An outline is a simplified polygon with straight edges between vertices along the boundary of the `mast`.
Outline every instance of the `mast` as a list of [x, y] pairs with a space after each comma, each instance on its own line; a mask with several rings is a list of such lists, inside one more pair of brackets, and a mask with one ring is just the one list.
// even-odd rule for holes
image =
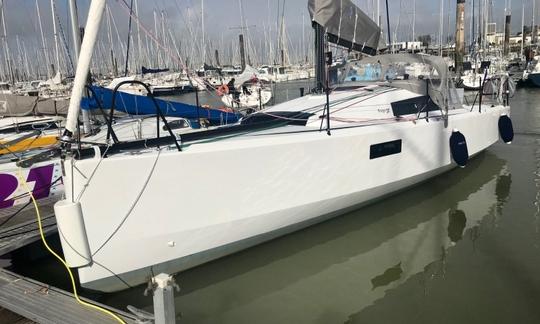
[[475, 0], [472, 0], [471, 13], [471, 48], [473, 48], [476, 41], [476, 40], [475, 31], [476, 33], [475, 24]]
[[532, 19], [531, 31], [532, 35], [531, 39], [531, 43], [534, 44], [536, 43], [537, 29], [536, 31], [535, 24], [536, 6], [536, 0], [533, 0]]
[[107, 16], [107, 34], [109, 43], [111, 64], [111, 68], [113, 73], [113, 76], [116, 77], [117, 75], [116, 65], [115, 61], [114, 53], [113, 49], [114, 47], [112, 39], [112, 26], [111, 22], [110, 11], [108, 6], [106, 6]]
[[[141, 42], [140, 25], [139, 23], [136, 24], [137, 28], [137, 35], [138, 51], [138, 55], [139, 65], [144, 65], [143, 61], [142, 48]], [[135, 0], [135, 14], [138, 18], [140, 17], [139, 15], [138, 0]]]
[[389, 13], [389, 9], [388, 0], [386, 0], [386, 10], [387, 26], [388, 42], [391, 49], [393, 48], [391, 38], [390, 24]]
[[[81, 45], [81, 37], [79, 27], [78, 13], [77, 11], [76, 0], [69, 0], [69, 4], [71, 24], [72, 37], [73, 41], [74, 55], [74, 62], [75, 66], [77, 66], [80, 53]], [[91, 132], [90, 116], [88, 110], [82, 110], [83, 119], [83, 132], [86, 134], [90, 134]]]
[[465, 0], [457, 0], [456, 15], [456, 19], [455, 50], [455, 66], [457, 76], [461, 75], [463, 64], [463, 58], [465, 47]]
[[483, 48], [483, 40], [484, 36], [483, 31], [483, 23], [484, 23], [483, 19], [484, 19], [482, 10], [483, 8], [483, 6], [482, 5], [484, 0], [480, 0], [478, 6], [478, 17], [479, 15], [478, 22], [478, 30], [479, 44], [479, 48]]
[[526, 38], [524, 29], [525, 25], [524, 26], [525, 11], [525, 7], [523, 1], [522, 3], [522, 19], [521, 21], [522, 29], [521, 28], [522, 35], [521, 50], [521, 54], [522, 58], [524, 54], [524, 45]]
[[450, 26], [450, 14], [451, 4], [451, 0], [446, 0], [447, 2], [447, 7], [446, 26], [446, 32], [445, 37], [446, 35], [446, 39], [445, 41], [447, 45], [449, 45], [451, 40], [451, 34], [452, 32]]
[[72, 34], [74, 53], [75, 54], [74, 61], [75, 65], [77, 65], [80, 52], [81, 40], [79, 26], [78, 15], [77, 11], [76, 0], [69, 0], [70, 18], [71, 20]]
[[240, 51], [241, 65], [242, 71], [244, 71], [246, 67], [245, 48], [244, 42], [244, 38], [243, 34], [240, 34], [239, 37], [239, 45]]
[[505, 9], [505, 26], [504, 45], [504, 49], [503, 51], [505, 57], [509, 54], [509, 49], [510, 31], [511, 25], [510, 27], [511, 21], [511, 0], [507, 0], [506, 6]]
[[26, 66], [24, 66], [24, 62], [23, 60], [24, 56], [22, 50], [20, 40], [18, 35], [16, 35], [16, 41], [18, 54], [18, 58], [16, 64], [20, 67], [20, 71], [19, 69], [15, 69], [14, 73], [15, 72], [17, 80], [20, 80], [21, 78], [25, 78], [26, 70]]
[[440, 12], [439, 31], [439, 55], [442, 56], [443, 48], [443, 38], [444, 18], [444, 0], [441, 0], [440, 3]]
[[6, 66], [8, 70], [8, 73], [11, 79], [12, 83], [14, 83], [14, 76], [11, 64], [9, 45], [7, 39], [7, 31], [4, 12], [4, 1], [0, 0], [1, 13], [1, 17], [3, 26], [3, 39], [5, 54]]
[[377, 4], [376, 15], [377, 13], [377, 23], [379, 27], [381, 27], [381, 23], [380, 10], [380, 0], [376, 0]]
[[165, 68], [169, 67], [170, 65], [170, 57], [166, 54], [171, 52], [170, 47], [170, 42], [167, 41], [167, 36], [165, 30], [165, 19], [164, 12], [162, 9], [161, 14], [161, 24], [162, 40], [165, 53], [164, 54], [164, 59], [163, 63]]
[[304, 57], [306, 52], [305, 39], [305, 15], [306, 14], [302, 13], [302, 47], [301, 62], [304, 61]]
[[129, 56], [131, 40], [132, 23], [133, 5], [133, 0], [131, 0], [130, 7], [129, 17], [128, 30], [127, 40], [126, 53], [125, 63], [124, 72], [124, 76], [128, 76], [129, 60]]
[[85, 87], [87, 76], [90, 71], [90, 65], [96, 42], [99, 31], [100, 24], [102, 19], [105, 8], [106, 0], [92, 0], [90, 5], [84, 37], [78, 62], [74, 81], [70, 101], [64, 136], [70, 139], [77, 129], [77, 122], [80, 108], [80, 104]]
[[206, 63], [206, 55], [205, 36], [205, 30], [204, 11], [204, 0], [201, 0], [201, 19], [202, 37], [202, 50], [203, 64]]
[[55, 70], [56, 74], [61, 72], [60, 71], [60, 57], [59, 44], [57, 28], [57, 24], [55, 10], [55, 0], [50, 0], [53, 24], [53, 30], [55, 45], [56, 65]]
[[[156, 11], [154, 8], [153, 12], [154, 26], [154, 34], [156, 39], [159, 43], [159, 36], [157, 22]], [[160, 52], [156, 52], [155, 48], [153, 43], [151, 44], [152, 52], [156, 59], [155, 64], [158, 68], [160, 65], [160, 60], [159, 56]]]
[[412, 41], [415, 42], [415, 33], [416, 15], [416, 0], [413, 0], [413, 14], [412, 31]]
[[24, 42], [22, 43], [24, 59], [27, 71], [27, 80], [28, 82], [31, 78], [32, 73], [28, 58], [27, 50]]

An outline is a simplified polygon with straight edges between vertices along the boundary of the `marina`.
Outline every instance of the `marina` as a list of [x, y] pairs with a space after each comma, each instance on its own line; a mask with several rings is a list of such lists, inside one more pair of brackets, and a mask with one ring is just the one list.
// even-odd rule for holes
[[[391, 323], [486, 323], [503, 322], [534, 323], [540, 321], [535, 301], [540, 297], [540, 255], [540, 96], [537, 77], [539, 63], [536, 1], [444, 0], [435, 3], [419, 0], [382, 1], [326, 0], [237, 2], [228, 5], [210, 0], [179, 1], [38, 0], [24, 4], [0, 0], [1, 41], [0, 64], [0, 323]], [[12, 18], [22, 14], [36, 18], [33, 24], [19, 24]]]

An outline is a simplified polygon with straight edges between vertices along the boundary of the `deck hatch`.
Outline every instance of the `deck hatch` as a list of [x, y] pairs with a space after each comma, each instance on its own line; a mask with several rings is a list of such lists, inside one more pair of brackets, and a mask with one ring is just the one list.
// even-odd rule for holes
[[402, 139], [398, 140], [387, 142], [376, 144], [370, 146], [370, 159], [376, 159], [382, 157], [401, 153], [402, 147]]

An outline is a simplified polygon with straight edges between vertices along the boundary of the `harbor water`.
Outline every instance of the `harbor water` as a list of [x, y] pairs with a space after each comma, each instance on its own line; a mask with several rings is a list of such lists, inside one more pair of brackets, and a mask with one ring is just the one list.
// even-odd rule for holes
[[[431, 180], [356, 211], [178, 274], [176, 278], [181, 290], [176, 293], [175, 303], [179, 323], [490, 323], [540, 323], [540, 156], [540, 93], [537, 89], [525, 88], [518, 90], [511, 102], [516, 137], [511, 145], [499, 143], [473, 159], [466, 168], [453, 170]], [[37, 260], [22, 262], [14, 261], [12, 268], [17, 272], [69, 290], [69, 283], [62, 267], [53, 258], [42, 258]], [[86, 292], [86, 296], [123, 310], [128, 304], [152, 312], [152, 297], [143, 295], [146, 286], [139, 286], [118, 293], [101, 295]], [[277, 102], [293, 98], [300, 94], [300, 87], [310, 88], [309, 81], [277, 85]], [[125, 257], [137, 258], [137, 251], [126, 251]], [[216, 100], [201, 94], [202, 103]], [[184, 96], [180, 100], [195, 100]], [[153, 215], [148, 215], [150, 227]]]

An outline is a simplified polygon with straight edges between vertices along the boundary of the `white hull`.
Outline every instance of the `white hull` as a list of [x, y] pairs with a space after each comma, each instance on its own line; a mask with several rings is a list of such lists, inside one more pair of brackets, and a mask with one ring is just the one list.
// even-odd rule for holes
[[[331, 137], [318, 130], [280, 136], [275, 134], [233, 139], [226, 145], [222, 142], [193, 145], [182, 152], [166, 151], [133, 155], [128, 154], [104, 159], [80, 200], [83, 209], [87, 235], [94, 262], [90, 266], [79, 268], [80, 282], [85, 287], [107, 292], [127, 288], [100, 264], [106, 267], [132, 285], [143, 283], [151, 272], [177, 272], [344, 212], [435, 176], [453, 167], [448, 142], [453, 129], [459, 129], [466, 137], [470, 156], [481, 152], [499, 139], [497, 124], [501, 114], [509, 112], [509, 108], [500, 106], [481, 113], [461, 109], [449, 116], [448, 128], [439, 117], [422, 120], [358, 127], [334, 129]], [[403, 146], [401, 153], [370, 160], [370, 145], [391, 141], [401, 139]], [[100, 159], [76, 161], [76, 167], [87, 177], [96, 167]], [[87, 180], [78, 171], [74, 176], [68, 172], [66, 182], [75, 184], [74, 193], [81, 192]], [[212, 182], [201, 181], [201, 174]], [[67, 191], [67, 199], [71, 201], [72, 193]]]
[[[61, 180], [62, 174], [60, 158], [54, 158], [47, 161], [37, 163], [28, 168], [22, 169], [16, 165], [11, 154], [5, 154], [4, 159], [0, 161], [0, 211], [5, 215], [14, 212], [13, 208], [31, 201], [27, 191], [20, 179], [21, 175], [25, 179], [40, 204], [54, 202], [61, 199], [64, 193], [64, 186]], [[155, 117], [139, 118], [128, 117], [115, 120], [113, 128], [119, 140], [139, 140], [156, 136], [156, 124]], [[176, 123], [176, 128], [172, 131], [178, 135], [194, 130], [184, 118], [167, 117], [168, 123]], [[106, 143], [107, 129], [104, 125], [97, 134], [81, 139], [93, 143]], [[59, 120], [59, 124], [63, 118], [45, 118], [41, 119], [30, 117], [9, 118], [4, 121], [15, 120], [21, 123], [23, 122]], [[51, 148], [49, 147], [40, 147], [23, 152], [23, 157], [31, 155], [32, 151], [37, 152]], [[13, 133], [1, 140], [10, 140], [16, 138], [22, 134]], [[54, 135], [56, 131], [60, 137], [60, 130], [51, 130], [47, 135]], [[6, 124], [0, 119], [0, 126]], [[13, 125], [6, 123], [7, 127]]]

